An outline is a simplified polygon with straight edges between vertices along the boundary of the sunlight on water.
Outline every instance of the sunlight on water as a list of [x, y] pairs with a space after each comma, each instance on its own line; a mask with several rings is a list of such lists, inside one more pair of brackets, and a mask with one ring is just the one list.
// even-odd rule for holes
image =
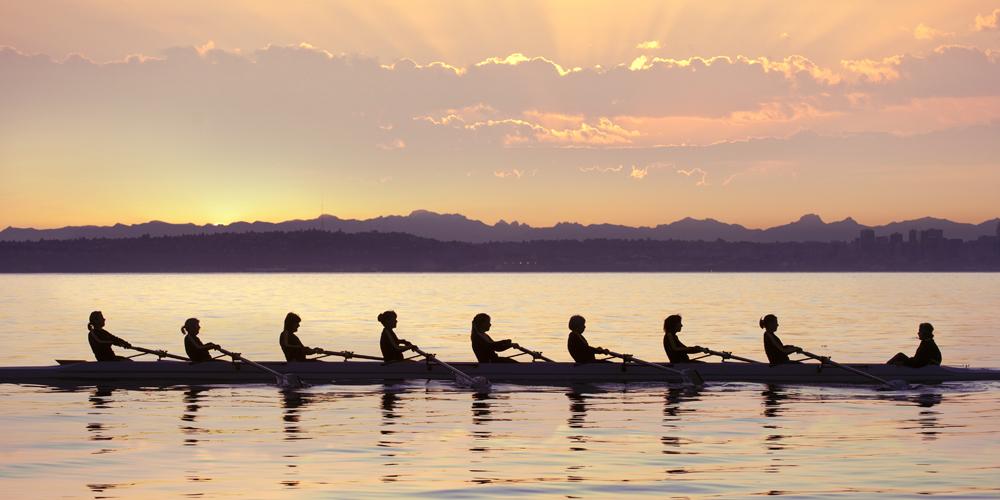
[[[318, 386], [287, 392], [267, 385], [128, 389], [105, 387], [68, 389], [0, 384], [3, 429], [0, 477], [5, 497], [192, 497], [267, 498], [289, 496], [362, 497], [489, 497], [531, 494], [557, 497], [798, 495], [803, 496], [941, 495], [994, 496], [1000, 495], [1000, 461], [995, 457], [1000, 433], [1000, 384], [994, 382], [946, 384], [885, 393], [869, 387], [827, 387], [714, 384], [698, 389], [650, 384], [596, 384], [562, 389], [499, 384], [487, 395], [474, 395], [447, 382], [412, 381], [396, 384]], [[446, 275], [250, 275], [0, 275], [0, 317], [6, 325], [0, 365], [43, 365], [55, 358], [89, 358], [84, 325], [88, 311], [101, 308], [109, 319], [108, 329], [136, 344], [182, 352], [180, 325], [188, 315], [202, 318], [203, 337], [261, 359], [278, 359], [276, 340], [284, 313], [292, 309], [304, 317], [301, 336], [307, 343], [376, 354], [379, 311], [392, 307], [400, 313], [399, 333], [448, 359], [469, 360], [468, 323], [477, 311], [492, 313], [494, 338], [511, 337], [556, 359], [565, 360], [565, 321], [571, 313], [587, 315], [590, 342], [662, 359], [659, 327], [666, 313], [684, 314], [683, 340], [761, 358], [757, 316], [770, 311], [780, 316], [782, 339], [848, 361], [880, 361], [900, 350], [912, 353], [917, 322], [934, 322], [946, 364], [1000, 366], [994, 344], [1000, 283], [996, 275], [894, 274], [884, 275], [720, 274]]]

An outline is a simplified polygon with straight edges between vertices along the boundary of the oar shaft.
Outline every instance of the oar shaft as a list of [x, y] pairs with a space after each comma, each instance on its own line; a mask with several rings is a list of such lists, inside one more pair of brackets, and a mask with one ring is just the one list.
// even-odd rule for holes
[[642, 360], [633, 356], [619, 353], [605, 349], [606, 353], [612, 356], [620, 358], [627, 361], [631, 361], [635, 362], [667, 371], [673, 372], [678, 374], [685, 375], [685, 373], [681, 370], [669, 367], [659, 364]]
[[220, 347], [217, 350], [236, 359], [240, 360], [247, 363], [260, 369], [268, 372], [280, 379], [284, 378], [284, 374], [270, 368], [254, 361], [248, 359], [242, 356], [242, 354], [229, 351]]
[[802, 350], [800, 350], [800, 353], [806, 356], [851, 372], [863, 376], [881, 383], [885, 385], [891, 385], [890, 382], [877, 376], [855, 368], [832, 361], [829, 357], [822, 356]]
[[530, 350], [520, 345], [516, 344], [512, 347], [526, 354], [530, 355], [534, 358], [543, 360], [547, 362], [553, 362], [555, 361], [543, 355], [541, 351], [536, 351]]
[[189, 358], [177, 355], [171, 354], [166, 351], [162, 350], [154, 350], [136, 346], [132, 346], [131, 349], [143, 353], [148, 354], [152, 354], [160, 357], [164, 357], [184, 361], [191, 361]]
[[709, 354], [721, 357], [721, 358], [725, 359], [729, 358], [745, 362], [752, 363], [761, 363], [755, 360], [739, 356], [734, 355], [728, 352], [717, 351], [710, 349], [705, 348], [703, 351]]

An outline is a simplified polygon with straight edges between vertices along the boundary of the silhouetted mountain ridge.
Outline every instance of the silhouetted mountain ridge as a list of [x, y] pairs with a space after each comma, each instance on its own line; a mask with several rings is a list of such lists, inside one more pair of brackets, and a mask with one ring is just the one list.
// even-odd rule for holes
[[878, 237], [897, 232], [907, 235], [910, 230], [942, 229], [946, 237], [969, 240], [996, 235], [999, 217], [977, 224], [964, 223], [931, 217], [895, 222], [880, 226], [866, 226], [849, 217], [842, 220], [827, 223], [817, 214], [806, 214], [794, 222], [765, 229], [753, 229], [708, 218], [698, 219], [687, 217], [671, 223], [637, 227], [613, 224], [582, 224], [574, 222], [561, 222], [549, 227], [535, 227], [516, 221], [501, 220], [492, 225], [457, 214], [442, 214], [426, 210], [415, 210], [407, 215], [391, 215], [362, 220], [341, 218], [327, 214], [311, 219], [298, 219], [275, 223], [258, 221], [217, 225], [175, 224], [157, 220], [132, 225], [118, 224], [111, 226], [72, 226], [54, 229], [41, 229], [9, 227], [0, 232], [0, 241], [14, 241], [57, 240], [83, 238], [122, 238], [233, 233], [313, 230], [342, 231], [346, 233], [377, 232], [398, 232], [442, 241], [481, 242], [509, 242], [543, 240], [634, 239], [704, 241], [722, 240], [769, 243], [774, 242], [813, 241], [819, 242], [849, 241], [857, 237], [861, 229], [873, 229]]

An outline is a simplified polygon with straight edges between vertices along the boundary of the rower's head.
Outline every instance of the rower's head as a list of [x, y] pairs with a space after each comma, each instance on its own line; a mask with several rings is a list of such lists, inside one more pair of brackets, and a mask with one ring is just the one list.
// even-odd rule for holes
[[188, 318], [185, 322], [181, 329], [182, 333], [187, 334], [191, 334], [197, 336], [200, 331], [200, 321], [196, 318]]
[[101, 311], [94, 311], [90, 313], [88, 324], [88, 330], [92, 330], [96, 328], [103, 328], [105, 325], [105, 319]]
[[491, 319], [489, 315], [485, 313], [479, 313], [473, 318], [472, 323], [472, 329], [474, 333], [478, 332], [483, 333], [488, 332], [491, 327]]
[[934, 338], [933, 332], [934, 328], [932, 324], [924, 322], [919, 325], [918, 334], [918, 338], [921, 340], [928, 340]]
[[284, 330], [287, 332], [293, 333], [297, 331], [301, 322], [301, 318], [297, 314], [293, 312], [289, 312], [286, 316], [284, 322]]
[[391, 310], [387, 310], [379, 314], [377, 318], [382, 325], [387, 328], [395, 328], [397, 325], [397, 313]]
[[777, 317], [773, 314], [768, 314], [759, 320], [759, 326], [764, 329], [772, 332], [777, 330], [779, 325]]
[[681, 331], [682, 327], [682, 318], [679, 314], [669, 315], [666, 319], [665, 317], [663, 328], [665, 333], [677, 333]]
[[578, 333], [583, 333], [586, 328], [586, 321], [584, 317], [580, 315], [574, 315], [569, 319], [568, 326], [571, 332]]

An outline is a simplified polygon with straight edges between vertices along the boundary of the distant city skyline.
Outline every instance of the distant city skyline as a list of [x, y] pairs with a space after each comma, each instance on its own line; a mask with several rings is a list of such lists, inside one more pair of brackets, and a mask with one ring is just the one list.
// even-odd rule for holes
[[622, 5], [599, 2], [339, 2], [331, 5], [306, 2], [173, 2], [163, 5], [48, 0], [0, 4], [0, 226], [51, 228], [75, 225], [135, 224], [153, 220], [201, 224], [314, 218], [322, 212], [360, 219], [425, 209], [494, 223], [502, 219], [546, 227], [562, 221], [649, 226], [691, 217], [716, 219], [753, 228], [773, 227], [813, 212], [832, 222], [849, 216], [870, 226], [929, 216], [977, 224], [1000, 215], [1000, 6], [993, 2], [632, 2]]

